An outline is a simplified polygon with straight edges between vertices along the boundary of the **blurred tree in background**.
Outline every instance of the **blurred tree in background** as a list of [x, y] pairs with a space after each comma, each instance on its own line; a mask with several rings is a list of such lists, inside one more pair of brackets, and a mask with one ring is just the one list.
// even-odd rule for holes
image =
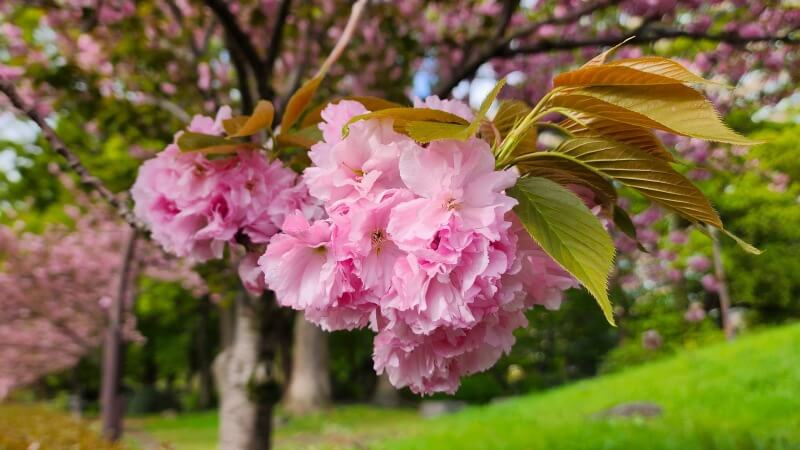
[[[800, 165], [796, 150], [800, 127], [786, 122], [792, 106], [780, 101], [794, 92], [800, 72], [797, 48], [800, 11], [786, 2], [605, 0], [471, 1], [371, 2], [354, 39], [322, 87], [321, 95], [375, 94], [404, 103], [412, 95], [451, 94], [476, 105], [498, 77], [509, 78], [508, 94], [533, 102], [549, 89], [553, 74], [582, 63], [604, 47], [632, 38], [620, 57], [650, 54], [680, 58], [695, 71], [737, 88], [713, 90], [714, 101], [725, 111], [738, 110], [729, 118], [736, 129], [769, 142], [748, 150], [704, 146], [688, 139], [671, 142], [678, 155], [702, 167], [689, 175], [710, 197], [730, 229], [766, 252], [756, 259], [725, 242], [722, 256], [732, 304], [750, 327], [798, 317], [800, 221]], [[164, 147], [193, 114], [210, 113], [226, 103], [248, 113], [258, 98], [272, 99], [280, 110], [291, 93], [316, 70], [342, 32], [350, 1], [191, 1], [151, 0], [102, 2], [0, 1], [0, 80], [11, 83], [46, 117], [67, 145], [78, 154], [91, 173], [117, 194], [127, 191], [141, 162]], [[653, 358], [674, 350], [720, 338], [719, 281], [715, 278], [711, 246], [704, 234], [672, 216], [643, 209], [641, 199], [632, 195], [628, 205], [648, 255], [622, 239], [614, 296], [621, 327], [609, 329], [584, 292], [573, 292], [560, 311], [533, 311], [530, 327], [519, 334], [516, 349], [492, 370], [467, 379], [457, 397], [479, 401], [545, 387]], [[214, 357], [226, 347], [241, 288], [230, 263], [178, 269], [171, 276], [144, 270], [136, 277], [136, 305], [131, 309], [143, 340], [128, 344], [124, 378], [131, 412], [145, 412], [169, 408], [203, 408], [212, 405], [211, 368]], [[16, 233], [44, 233], [54, 223], [76, 228], [67, 211], [77, 203], [99, 209], [101, 199], [58, 181], [69, 168], [50, 151], [43, 136], [3, 104], [0, 120], [0, 222]], [[329, 374], [334, 401], [367, 401], [378, 384], [372, 368], [369, 332], [331, 334]], [[291, 312], [269, 324], [280, 334], [276, 367], [282, 389], [291, 379]], [[83, 379], [99, 361], [96, 343], [75, 372], [65, 370], [42, 385], [60, 388], [76, 373]], [[172, 267], [155, 248], [143, 252], [142, 267]], [[88, 379], [84, 395], [96, 401], [97, 379]], [[255, 312], [263, 326], [270, 309]], [[765, 119], [752, 125], [752, 116]]]

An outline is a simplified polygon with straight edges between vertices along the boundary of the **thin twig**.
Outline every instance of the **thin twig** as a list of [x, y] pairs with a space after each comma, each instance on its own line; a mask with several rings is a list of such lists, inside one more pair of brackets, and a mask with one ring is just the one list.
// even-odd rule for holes
[[358, 0], [353, 4], [348, 21], [342, 34], [331, 52], [318, 71], [316, 76], [322, 76], [326, 74], [332, 64], [337, 60], [344, 50], [351, 39], [362, 12], [369, 0]]
[[187, 112], [179, 105], [169, 100], [156, 97], [145, 94], [138, 97], [138, 102], [142, 104], [148, 104], [157, 106], [165, 110], [170, 113], [182, 122], [187, 123], [191, 121], [191, 115]]
[[27, 105], [10, 82], [0, 79], [0, 91], [6, 95], [14, 106], [26, 115], [40, 127], [43, 135], [54, 151], [64, 158], [69, 168], [77, 174], [82, 184], [95, 191], [109, 204], [113, 207], [120, 217], [137, 230], [145, 230], [144, 226], [135, 216], [127, 204], [119, 199], [101, 180], [91, 175], [78, 156], [72, 152], [58, 135], [47, 123], [40, 113], [31, 105]]

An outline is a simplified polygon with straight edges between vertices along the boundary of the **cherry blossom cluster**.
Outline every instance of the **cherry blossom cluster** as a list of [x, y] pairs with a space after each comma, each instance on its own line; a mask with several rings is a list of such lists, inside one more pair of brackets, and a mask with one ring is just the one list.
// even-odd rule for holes
[[[460, 377], [487, 369], [514, 345], [514, 330], [527, 324], [524, 312], [535, 305], [558, 308], [564, 290], [578, 284], [536, 245], [510, 212], [517, 202], [505, 193], [519, 178], [515, 169], [498, 171], [489, 145], [476, 137], [465, 141], [437, 140], [424, 147], [394, 130], [392, 120], [363, 120], [347, 125], [352, 117], [368, 112], [361, 103], [344, 100], [326, 107], [322, 113], [323, 140], [310, 149], [312, 164], [302, 175], [312, 196], [323, 204], [328, 218], [310, 221], [301, 214], [290, 215], [259, 261], [269, 288], [275, 291], [279, 303], [304, 312], [307, 319], [330, 331], [368, 326], [378, 333], [374, 341], [374, 366], [378, 373], [386, 372], [394, 386], [409, 386], [414, 393], [453, 392], [459, 387]], [[471, 120], [474, 113], [463, 103], [430, 98], [416, 107], [441, 109]]]
[[[240, 233], [252, 243], [266, 244], [290, 213], [299, 210], [311, 217], [315, 210], [303, 185], [298, 183], [297, 175], [279, 161], [270, 161], [260, 151], [241, 149], [233, 156], [211, 159], [200, 152], [182, 152], [177, 144], [178, 133], [175, 141], [154, 157], [143, 164], [131, 192], [135, 203], [135, 213], [152, 230], [152, 237], [170, 253], [197, 261], [203, 261], [222, 257], [226, 243], [233, 242]], [[221, 136], [223, 130], [222, 121], [231, 117], [230, 108], [222, 107], [215, 118], [195, 116], [188, 128], [189, 131]]]

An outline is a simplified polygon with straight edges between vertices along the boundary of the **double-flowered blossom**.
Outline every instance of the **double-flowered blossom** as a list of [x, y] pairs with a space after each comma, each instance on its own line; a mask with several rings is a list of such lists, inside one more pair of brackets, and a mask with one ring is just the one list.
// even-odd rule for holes
[[[313, 217], [315, 207], [310, 203], [308, 194], [303, 184], [299, 183], [297, 175], [278, 160], [270, 162], [262, 152], [243, 148], [233, 155], [213, 160], [198, 152], [182, 152], [176, 143], [180, 133], [171, 145], [141, 166], [138, 177], [131, 191], [135, 204], [135, 213], [151, 229], [153, 238], [170, 253], [200, 261], [221, 257], [226, 243], [233, 241], [238, 233], [243, 233], [252, 243], [265, 244], [277, 232], [288, 215], [298, 210]], [[230, 107], [222, 107], [215, 118], [195, 116], [189, 127], [189, 131], [221, 136], [223, 130], [222, 121], [231, 117]], [[256, 289], [259, 282], [253, 281], [247, 286]], [[247, 273], [247, 266], [240, 271]]]
[[[524, 230], [511, 211], [517, 202], [504, 192], [518, 180], [517, 169], [495, 170], [495, 159], [488, 144], [475, 136], [465, 141], [439, 140], [423, 146], [394, 130], [392, 120], [360, 120], [345, 127], [352, 117], [369, 112], [362, 104], [344, 99], [323, 109], [320, 127], [324, 139], [310, 149], [312, 164], [302, 175], [312, 196], [323, 204], [328, 218], [312, 221], [300, 213], [289, 216], [259, 261], [268, 284], [281, 304], [304, 311], [306, 318], [329, 330], [371, 327], [377, 334], [374, 343], [374, 366], [379, 373], [387, 372], [394, 386], [409, 386], [414, 392], [455, 392], [462, 376], [487, 369], [514, 344], [513, 330], [526, 325], [524, 311], [536, 305], [558, 308], [564, 290], [578, 283], [542, 251]], [[415, 102], [417, 108], [435, 108], [472, 120], [473, 112], [463, 103], [433, 98]]]

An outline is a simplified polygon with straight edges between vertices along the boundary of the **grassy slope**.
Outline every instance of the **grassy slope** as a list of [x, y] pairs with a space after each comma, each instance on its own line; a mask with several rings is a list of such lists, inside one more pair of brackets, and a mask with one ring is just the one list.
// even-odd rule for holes
[[[428, 423], [415, 436], [398, 441], [381, 443], [380, 448], [407, 449], [473, 448], [478, 449], [718, 449], [800, 449], [800, 324], [745, 337], [731, 345], [724, 343], [617, 374], [583, 382], [541, 394], [530, 395], [487, 407], [471, 409], [463, 413]], [[653, 420], [622, 419], [604, 420], [593, 418], [594, 414], [622, 402], [649, 401], [664, 407], [664, 416]]]
[[[424, 422], [412, 412], [377, 410], [362, 406], [340, 407], [325, 415], [301, 419], [282, 426], [277, 435], [277, 448], [499, 449], [800, 449], [800, 328], [800, 324], [747, 336], [732, 344], [723, 343], [613, 375], [585, 381], [547, 392], [511, 399], [495, 405], [471, 408], [461, 414]], [[215, 448], [215, 414], [187, 415], [176, 419], [150, 419], [134, 422], [135, 426], [160, 439], [172, 442], [176, 450], [210, 450]], [[655, 402], [664, 409], [663, 417], [655, 419], [596, 419], [595, 414], [617, 404], [631, 401]]]

